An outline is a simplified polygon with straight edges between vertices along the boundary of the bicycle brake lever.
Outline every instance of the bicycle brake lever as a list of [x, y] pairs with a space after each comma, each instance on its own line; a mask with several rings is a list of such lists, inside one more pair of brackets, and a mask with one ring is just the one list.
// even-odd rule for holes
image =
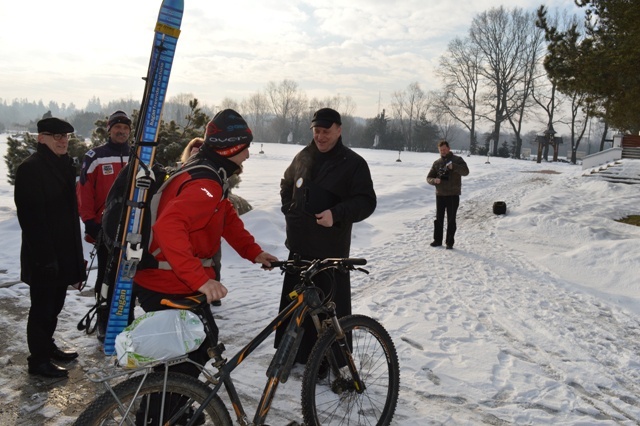
[[363, 272], [366, 274], [369, 274], [369, 271], [365, 269], [361, 268], [354, 268], [355, 270]]

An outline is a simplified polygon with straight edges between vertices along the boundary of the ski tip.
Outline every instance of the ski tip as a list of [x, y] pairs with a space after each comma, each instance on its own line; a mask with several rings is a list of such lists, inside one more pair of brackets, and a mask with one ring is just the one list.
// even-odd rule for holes
[[169, 7], [175, 9], [183, 10], [184, 8], [184, 1], [182, 0], [163, 0], [162, 2], [162, 6], [165, 7]]

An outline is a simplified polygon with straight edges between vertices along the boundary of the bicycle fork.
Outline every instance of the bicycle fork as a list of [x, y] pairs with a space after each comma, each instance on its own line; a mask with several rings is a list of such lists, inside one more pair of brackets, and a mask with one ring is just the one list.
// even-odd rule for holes
[[[326, 321], [330, 323], [335, 333], [336, 337], [335, 343], [339, 346], [337, 351], [331, 351], [327, 356], [331, 358], [330, 363], [337, 372], [340, 364], [336, 358], [336, 352], [343, 357], [353, 380], [353, 386], [357, 393], [361, 394], [366, 390], [366, 386], [361, 378], [354, 360], [349, 344], [347, 335], [342, 328], [336, 315], [334, 302], [328, 302], [326, 308], [330, 318]], [[320, 322], [316, 314], [312, 316], [317, 329], [321, 330]]]

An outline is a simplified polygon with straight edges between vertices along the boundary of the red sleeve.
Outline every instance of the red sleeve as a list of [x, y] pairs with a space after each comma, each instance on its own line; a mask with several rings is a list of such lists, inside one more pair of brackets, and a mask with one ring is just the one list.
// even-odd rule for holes
[[246, 229], [243, 222], [238, 215], [231, 202], [226, 198], [221, 204], [225, 204], [225, 222], [222, 236], [234, 249], [240, 256], [254, 263], [256, 257], [264, 250], [255, 242], [255, 238]]
[[95, 171], [92, 173], [86, 173], [86, 179], [82, 180], [79, 180], [76, 186], [76, 192], [78, 204], [79, 215], [83, 222], [92, 219], [98, 223], [102, 220], [96, 217], [95, 185], [96, 173]]

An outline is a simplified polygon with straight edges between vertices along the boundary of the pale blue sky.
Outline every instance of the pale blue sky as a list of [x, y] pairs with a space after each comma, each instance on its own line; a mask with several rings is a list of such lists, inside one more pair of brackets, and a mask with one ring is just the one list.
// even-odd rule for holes
[[[379, 99], [381, 108], [388, 108], [392, 92], [402, 90], [416, 80], [426, 92], [441, 85], [434, 72], [440, 56], [445, 53], [448, 42], [457, 36], [465, 36], [473, 17], [479, 13], [502, 4], [535, 10], [542, 0], [482, 0], [463, 2], [448, 0], [286, 0], [241, 0], [229, 1], [185, 0], [185, 12], [169, 88], [169, 97], [181, 93], [191, 93], [207, 105], [217, 105], [225, 96], [239, 101], [265, 88], [269, 81], [295, 80], [309, 97], [351, 96], [357, 106], [356, 115], [371, 117], [377, 113]], [[112, 1], [62, 0], [47, 2], [40, 0], [0, 0], [1, 33], [0, 98], [54, 101], [84, 108], [89, 97], [98, 96], [103, 103], [120, 98], [140, 99], [159, 4], [159, 0]], [[544, 3], [551, 8], [566, 8], [584, 15], [570, 0], [551, 0]]]

